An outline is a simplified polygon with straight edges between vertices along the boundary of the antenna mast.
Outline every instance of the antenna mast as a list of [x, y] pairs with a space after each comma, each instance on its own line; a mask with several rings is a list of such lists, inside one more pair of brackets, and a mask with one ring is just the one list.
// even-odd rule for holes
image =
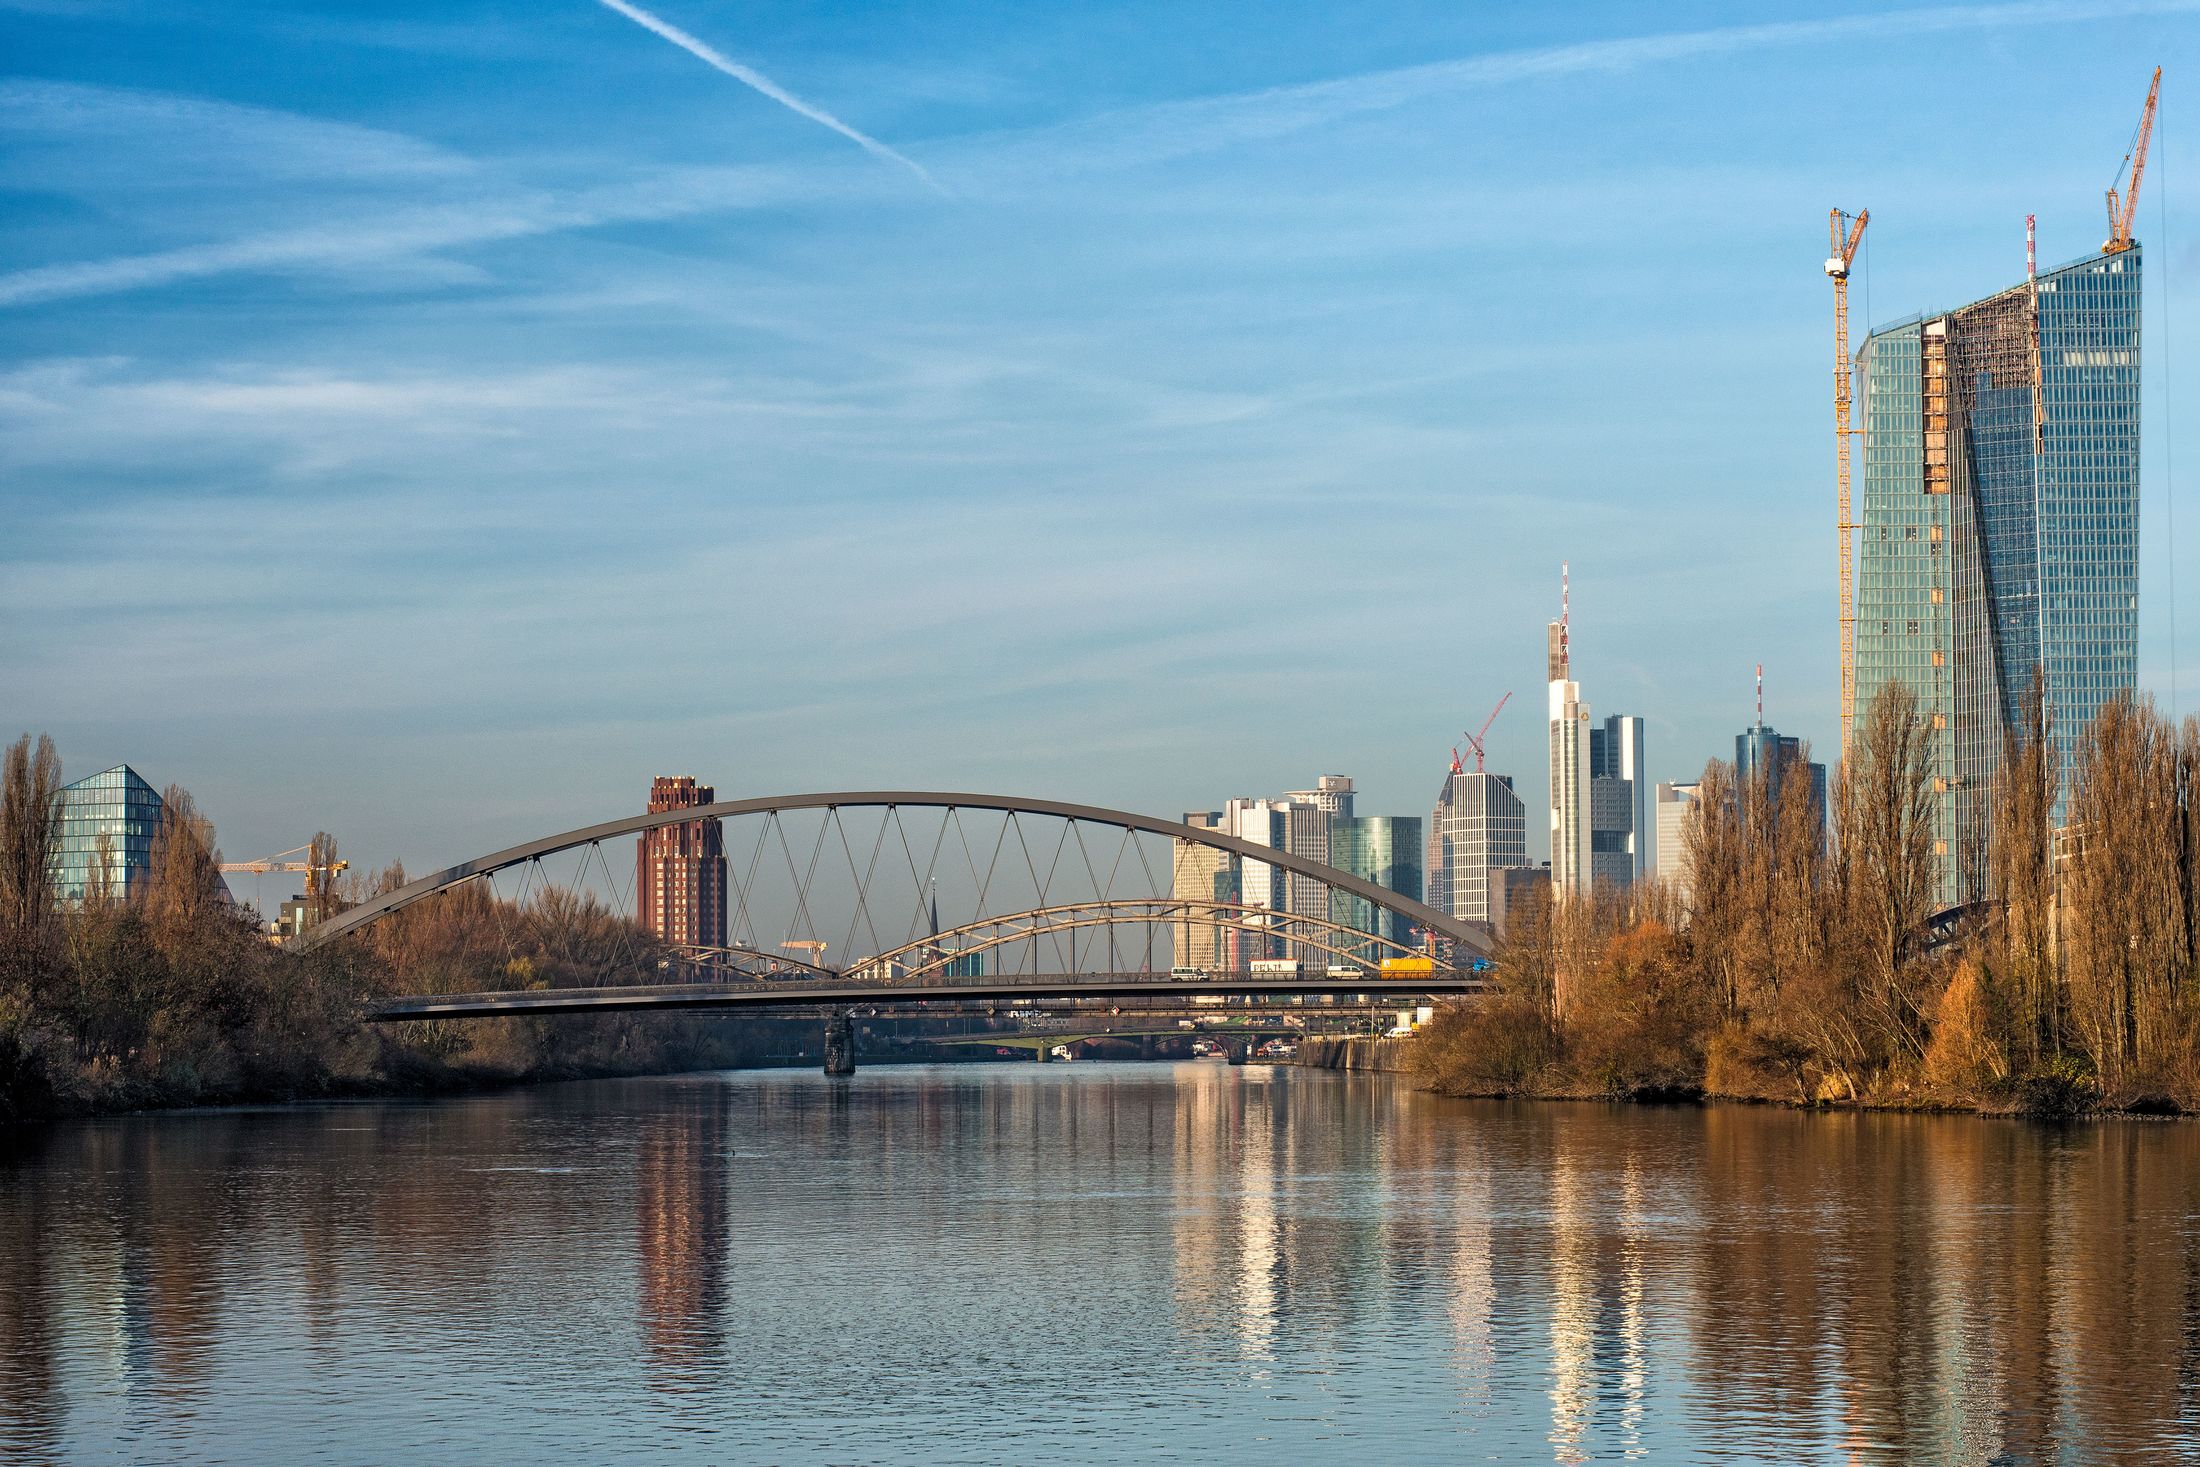
[[1570, 563], [1562, 561], [1562, 605], [1560, 623], [1560, 647], [1565, 666], [1570, 673]]

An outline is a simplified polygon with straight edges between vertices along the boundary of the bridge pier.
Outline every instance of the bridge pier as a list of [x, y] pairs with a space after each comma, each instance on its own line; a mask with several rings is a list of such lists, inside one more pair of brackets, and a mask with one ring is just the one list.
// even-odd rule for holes
[[824, 1025], [824, 1051], [823, 1072], [830, 1076], [852, 1075], [856, 1070], [856, 1054], [852, 1022], [849, 1009], [839, 1008], [828, 1011]]

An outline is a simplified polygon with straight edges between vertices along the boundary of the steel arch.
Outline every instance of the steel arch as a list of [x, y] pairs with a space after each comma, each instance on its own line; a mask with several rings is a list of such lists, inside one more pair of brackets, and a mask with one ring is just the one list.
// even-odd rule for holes
[[793, 810], [902, 807], [981, 810], [1045, 816], [1166, 837], [1219, 850], [1303, 876], [1397, 914], [1478, 956], [1489, 956], [1490, 941], [1473, 926], [1367, 880], [1298, 855], [1214, 831], [1125, 811], [1053, 800], [974, 793], [915, 791], [853, 791], [757, 797], [634, 815], [549, 836], [468, 861], [406, 884], [326, 921], [297, 941], [299, 949], [310, 949], [356, 931], [427, 896], [538, 857], [693, 820], [722, 819]]
[[715, 962], [738, 969], [743, 960], [752, 960], [768, 968], [805, 973], [822, 978], [838, 977], [838, 970], [821, 965], [744, 946], [713, 946], [697, 944], [682, 944], [671, 947], [673, 961], [701, 967]]
[[[1382, 949], [1380, 956], [1420, 956], [1419, 951], [1397, 941], [1329, 919], [1237, 903], [1163, 897], [1099, 900], [1061, 904], [985, 918], [928, 935], [853, 964], [848, 970], [852, 975], [881, 964], [904, 963], [912, 982], [939, 970], [956, 958], [1066, 932], [1117, 926], [1172, 926], [1192, 922], [1283, 939], [1361, 968], [1370, 976], [1379, 974], [1379, 958], [1336, 945], [1339, 938], [1349, 938], [1357, 947]], [[920, 962], [909, 962], [910, 957], [967, 939], [967, 944]]]

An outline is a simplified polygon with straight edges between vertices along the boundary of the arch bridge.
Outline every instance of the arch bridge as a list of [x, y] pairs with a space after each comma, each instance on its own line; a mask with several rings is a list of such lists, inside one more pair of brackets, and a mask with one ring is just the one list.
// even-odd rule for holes
[[406, 995], [379, 1002], [372, 1017], [387, 1020], [632, 1009], [986, 1005], [1028, 999], [1276, 1003], [1390, 1002], [1476, 989], [1489, 938], [1479, 929], [1330, 861], [1241, 839], [1223, 830], [1098, 806], [999, 795], [918, 791], [852, 791], [748, 798], [622, 817], [516, 845], [386, 890], [315, 928], [299, 945], [320, 946], [432, 911], [434, 902], [472, 891], [501, 922], [551, 902], [552, 891], [590, 890], [617, 912], [631, 914], [648, 833], [676, 826], [711, 867], [722, 861], [726, 942], [617, 953], [611, 965], [631, 974], [647, 963], [649, 981], [614, 985]]

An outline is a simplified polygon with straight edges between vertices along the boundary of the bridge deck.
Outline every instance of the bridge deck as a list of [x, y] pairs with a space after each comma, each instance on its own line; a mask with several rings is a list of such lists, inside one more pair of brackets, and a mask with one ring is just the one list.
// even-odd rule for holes
[[1480, 977], [1415, 975], [1412, 979], [1377, 983], [1365, 979], [1237, 977], [1201, 980], [1138, 973], [944, 979], [919, 985], [843, 980], [788, 982], [740, 981], [392, 997], [369, 1004], [367, 1018], [379, 1022], [428, 1019], [673, 1009], [864, 1007], [902, 1007], [1027, 1000], [1172, 998], [1183, 1004], [1198, 997], [1296, 1000], [1310, 1007], [1343, 1004], [1407, 1005], [1434, 996], [1482, 992], [1488, 986]]

